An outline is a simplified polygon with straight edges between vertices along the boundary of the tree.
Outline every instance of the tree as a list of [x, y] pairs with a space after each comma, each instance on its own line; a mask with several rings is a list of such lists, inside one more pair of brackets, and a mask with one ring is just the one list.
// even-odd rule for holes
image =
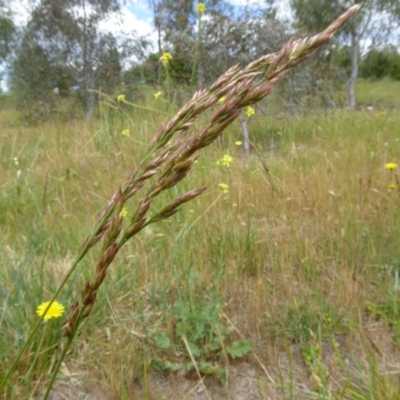
[[96, 99], [95, 90], [99, 88], [105, 90], [119, 85], [122, 75], [122, 59], [132, 51], [132, 40], [122, 40], [110, 32], [106, 32], [100, 29], [100, 25], [106, 18], [119, 12], [121, 4], [118, 0], [40, 0], [35, 6], [24, 31], [21, 45], [13, 66], [13, 77], [14, 87], [18, 88], [19, 97], [23, 103], [28, 99], [35, 101], [43, 101], [46, 97], [51, 99], [54, 88], [66, 95], [72, 95], [81, 101], [86, 113], [86, 119], [90, 120], [93, 116]]
[[11, 52], [12, 48], [12, 43], [16, 29], [14, 24], [12, 20], [12, 16], [10, 11], [5, 7], [3, 2], [0, 0], [0, 61], [3, 62], [8, 56]]
[[[196, 11], [196, 1], [190, 0], [177, 0], [173, 2], [164, 0], [157, 0], [157, 6], [152, 9], [157, 10], [157, 20], [162, 33], [160, 49], [170, 50], [174, 57], [169, 66], [169, 73], [172, 80], [181, 86], [196, 83], [199, 88], [212, 82], [234, 64], [244, 65], [263, 55], [277, 51], [289, 38], [287, 25], [276, 18], [276, 12], [273, 6], [273, 1], [266, 1], [262, 7], [250, 6], [241, 7], [240, 12], [224, 2], [205, 2], [206, 8], [200, 31], [199, 26], [199, 15]], [[310, 88], [313, 83], [309, 70], [303, 70], [292, 75], [291, 84], [280, 90], [283, 98], [290, 98], [291, 103], [299, 93], [312, 92]], [[136, 69], [136, 77], [141, 67], [147, 82], [154, 82], [155, 58], [151, 56], [146, 63]], [[241, 122], [244, 144], [248, 145], [248, 137], [247, 118], [242, 118]]]
[[7, 9], [2, 1], [0, 1], [0, 65], [2, 69], [6, 69], [6, 64], [10, 55], [12, 52], [16, 31], [16, 28], [13, 22], [11, 12]]
[[[205, 22], [196, 7], [200, 3], [196, 0], [149, 0], [154, 11], [154, 23], [158, 33], [158, 49], [160, 56], [163, 50], [168, 50], [172, 52], [174, 56], [174, 60], [171, 66], [171, 74], [185, 84], [196, 84], [200, 89], [206, 83], [204, 77], [204, 70], [206, 55], [203, 50], [204, 41], [204, 37], [201, 33], [202, 28], [200, 22], [204, 26]], [[224, 16], [232, 14], [232, 7], [228, 2], [221, 0], [203, 0], [206, 10], [207, 17], [212, 19], [218, 16]], [[160, 68], [159, 75], [162, 73]]]
[[[354, 88], [354, 84], [358, 75], [360, 55], [360, 45], [363, 40], [370, 39], [375, 43], [383, 39], [388, 37], [393, 18], [398, 17], [400, 11], [399, 0], [360, 0], [363, 6], [357, 15], [350, 21], [346, 25], [338, 37], [347, 42], [349, 50], [349, 57], [351, 65], [351, 72], [347, 79], [347, 89], [348, 105], [353, 108], [356, 103]], [[294, 11], [297, 27], [310, 33], [318, 30], [346, 9], [353, 5], [354, 0], [291, 0], [291, 5]]]
[[244, 65], [257, 58], [263, 55], [277, 51], [286, 41], [288, 37], [286, 26], [281, 22], [276, 19], [275, 14], [270, 7], [258, 8], [253, 6], [251, 7], [243, 7], [240, 13], [234, 13], [232, 10], [224, 14], [214, 14], [208, 17], [204, 24], [203, 30], [202, 53], [202, 58], [209, 60], [213, 60], [213, 63], [204, 63], [204, 72], [206, 80], [210, 82], [214, 80], [230, 67], [235, 64]]
[[389, 77], [395, 80], [400, 80], [400, 55], [394, 46], [388, 46], [381, 49], [371, 49], [361, 61], [360, 68], [360, 75], [365, 78], [380, 79], [384, 77]]

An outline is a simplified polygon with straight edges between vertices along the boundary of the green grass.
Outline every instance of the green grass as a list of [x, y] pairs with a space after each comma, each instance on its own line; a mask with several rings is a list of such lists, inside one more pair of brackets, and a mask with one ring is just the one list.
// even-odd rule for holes
[[358, 96], [357, 101], [360, 106], [371, 106], [377, 109], [394, 108], [398, 108], [400, 105], [400, 100], [398, 95], [400, 88], [400, 82], [386, 78], [380, 81], [372, 81], [360, 79], [356, 82], [356, 95]]
[[[395, 180], [395, 173], [385, 170], [385, 162], [400, 162], [398, 89], [394, 83], [361, 81], [356, 87], [359, 104], [376, 106], [382, 112], [339, 110], [323, 113], [316, 111], [294, 121], [256, 115], [249, 125], [251, 136], [271, 173], [267, 175], [255, 153], [247, 161], [235, 143], [240, 137], [239, 122], [226, 129], [223, 141], [205, 149], [187, 179], [155, 201], [155, 210], [184, 191], [205, 185], [209, 189], [169, 220], [148, 227], [124, 247], [110, 269], [90, 316], [84, 323], [55, 388], [73, 397], [73, 382], [78, 381], [81, 388], [110, 398], [163, 398], [170, 389], [176, 398], [184, 398], [197, 383], [197, 372], [214, 375], [230, 369], [227, 392], [236, 384], [232, 367], [243, 374], [253, 370], [252, 380], [260, 398], [377, 399], [398, 399], [399, 393], [399, 295], [395, 271], [399, 269], [400, 192], [386, 187]], [[140, 160], [164, 116], [156, 113], [124, 106], [122, 113], [103, 106], [101, 117], [88, 126], [77, 120], [68, 123], [53, 121], [34, 127], [20, 126], [12, 110], [1, 111], [0, 156], [0, 258], [2, 269], [0, 280], [0, 379], [36, 320], [36, 306], [50, 298], [77, 253], [82, 240], [94, 226], [99, 213], [126, 176], [130, 168]], [[40, 393], [48, 378], [48, 372], [60, 351], [61, 328], [68, 315], [61, 320], [50, 320], [47, 327], [26, 352], [1, 399], [28, 398], [30, 392]], [[68, 308], [76, 301], [85, 282], [93, 276], [96, 250], [81, 264], [59, 299]], [[177, 365], [187, 365], [186, 377], [195, 379], [192, 386], [158, 374], [154, 362], [169, 372]], [[205, 382], [210, 398], [221, 398], [219, 384], [210, 379]], [[248, 340], [253, 350], [233, 359], [231, 350]], [[235, 159], [230, 169], [216, 165], [225, 153]], [[222, 194], [218, 183], [229, 184], [229, 194]], [[39, 346], [42, 351], [28, 375]], [[146, 106], [157, 108], [158, 102], [147, 100]], [[130, 137], [121, 136], [122, 129], [130, 129]], [[134, 210], [135, 199], [126, 208], [131, 214]]]

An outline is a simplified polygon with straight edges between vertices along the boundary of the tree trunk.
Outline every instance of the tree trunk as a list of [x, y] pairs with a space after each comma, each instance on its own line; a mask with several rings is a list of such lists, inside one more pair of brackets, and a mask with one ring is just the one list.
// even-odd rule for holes
[[[158, 48], [158, 52], [160, 58], [162, 55], [162, 46], [161, 37], [162, 33], [161, 32], [161, 27], [159, 23], [156, 27], [157, 27], [157, 32], [158, 38], [157, 37]], [[162, 79], [162, 63], [160, 62], [158, 62], [157, 79], [157, 88], [159, 88], [161, 87]]]
[[347, 87], [348, 107], [355, 107], [356, 103], [354, 88], [355, 81], [358, 75], [359, 63], [359, 42], [356, 33], [352, 31], [351, 36], [351, 45], [350, 49], [351, 67], [351, 73], [349, 78], [347, 82]]
[[243, 146], [243, 150], [245, 155], [248, 156], [250, 152], [250, 148], [249, 133], [247, 124], [247, 120], [243, 118], [239, 118], [240, 123], [242, 128]]
[[82, 50], [83, 72], [83, 84], [85, 101], [86, 117], [86, 121], [92, 120], [94, 114], [95, 100], [95, 93], [92, 91], [95, 87], [95, 83], [93, 67], [92, 62], [92, 48], [90, 44], [90, 39], [88, 25], [88, 20], [86, 12], [86, 1], [83, 1], [83, 34], [81, 39], [82, 41]]
[[91, 67], [87, 62], [86, 69], [84, 78], [85, 98], [86, 117], [86, 121], [89, 121], [93, 119], [96, 100], [96, 96], [94, 91], [95, 87], [95, 82], [94, 73], [91, 69]]
[[86, 94], [86, 121], [88, 122], [92, 120], [94, 115], [95, 103], [95, 93], [92, 91], [88, 91]]

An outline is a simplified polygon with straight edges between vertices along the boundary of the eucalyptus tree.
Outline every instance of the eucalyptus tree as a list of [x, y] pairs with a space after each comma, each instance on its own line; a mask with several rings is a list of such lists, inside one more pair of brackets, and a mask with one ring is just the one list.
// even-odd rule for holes
[[[349, 50], [349, 58], [351, 67], [349, 75], [347, 78], [347, 89], [348, 105], [353, 108], [356, 103], [354, 88], [354, 84], [358, 75], [360, 56], [360, 46], [364, 43], [368, 42], [374, 44], [384, 41], [393, 40], [393, 24], [399, 18], [400, 12], [400, 0], [360, 0], [362, 7], [358, 14], [350, 21], [346, 25], [341, 31], [336, 40], [341, 40], [345, 42]], [[293, 9], [297, 27], [306, 31], [309, 33], [317, 31], [333, 18], [334, 18], [343, 11], [354, 4], [354, 0], [290, 0], [291, 7]]]
[[[159, 51], [170, 50], [174, 58], [169, 66], [171, 77], [180, 87], [193, 84], [200, 88], [211, 83], [229, 68], [236, 64], [245, 65], [264, 54], [275, 52], [285, 44], [289, 37], [287, 26], [283, 21], [278, 20], [272, 0], [265, 1], [261, 6], [249, 5], [241, 7], [234, 7], [226, 2], [220, 1], [204, 1], [205, 11], [200, 15], [196, 6], [199, 2], [192, 0], [150, 0], [155, 17], [154, 24], [161, 31]], [[247, 150], [249, 145], [249, 130], [247, 126], [247, 118], [240, 118], [244, 145]]]
[[0, 67], [4, 72], [7, 67], [7, 62], [11, 54], [12, 56], [15, 41], [16, 29], [15, 25], [12, 18], [12, 14], [9, 8], [6, 7], [3, 1], [0, 1]]
[[[205, 85], [204, 69], [207, 63], [207, 59], [203, 49], [204, 41], [204, 37], [201, 31], [208, 20], [217, 16], [222, 16], [231, 15], [232, 7], [228, 1], [220, 0], [206, 0], [202, 1], [192, 0], [148, 0], [150, 6], [153, 13], [153, 21], [158, 37], [157, 43], [159, 56], [162, 52], [168, 50], [173, 54], [174, 59], [170, 66], [172, 78], [182, 84], [196, 84], [199, 88]], [[158, 83], [160, 83], [161, 68], [159, 74]], [[199, 7], [199, 2], [206, 7], [201, 6]]]
[[4, 61], [12, 51], [13, 43], [14, 36], [16, 32], [16, 28], [12, 19], [12, 14], [10, 9], [5, 6], [4, 2], [0, 1], [0, 62]]
[[62, 94], [72, 96], [80, 101], [84, 107], [87, 121], [93, 117], [96, 99], [96, 89], [106, 90], [120, 84], [123, 58], [132, 52], [133, 37], [122, 39], [113, 33], [102, 29], [102, 25], [107, 19], [118, 15], [122, 5], [119, 0], [39, 0], [33, 7], [27, 23], [24, 29], [20, 46], [13, 68], [13, 81], [22, 102], [28, 99], [39, 102], [51, 94], [54, 89]]
[[[153, 24], [156, 31], [157, 37], [157, 53], [158, 57], [161, 57], [163, 49], [163, 33], [165, 25], [164, 12], [164, 4], [163, 0], [148, 0], [148, 4], [150, 8], [153, 15]], [[159, 87], [161, 85], [162, 73], [162, 64], [158, 63], [157, 74], [157, 78], [156, 82]]]

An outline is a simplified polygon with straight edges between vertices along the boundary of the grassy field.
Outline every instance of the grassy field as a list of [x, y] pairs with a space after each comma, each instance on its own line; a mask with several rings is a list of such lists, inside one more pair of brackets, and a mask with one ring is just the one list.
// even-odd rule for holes
[[[399, 292], [400, 250], [400, 184], [397, 171], [384, 168], [387, 163], [400, 163], [400, 83], [363, 81], [357, 87], [359, 110], [338, 109], [327, 112], [314, 111], [296, 119], [256, 115], [249, 122], [251, 138], [259, 152], [246, 159], [236, 141], [241, 140], [239, 122], [228, 127], [222, 141], [206, 148], [185, 181], [155, 199], [155, 211], [179, 194], [201, 186], [209, 187], [201, 196], [182, 206], [178, 215], [146, 228], [125, 245], [109, 269], [90, 316], [85, 321], [54, 386], [54, 399], [400, 399], [400, 296]], [[35, 307], [51, 298], [81, 246], [82, 240], [94, 227], [99, 214], [135, 164], [146, 154], [147, 145], [166, 116], [120, 104], [117, 111], [103, 104], [101, 116], [89, 125], [75, 119], [65, 122], [50, 121], [32, 128], [21, 125], [15, 112], [5, 106], [0, 113], [0, 263], [0, 379], [4, 374], [37, 319]], [[86, 281], [92, 279], [97, 252], [96, 247], [85, 258], [58, 299], [68, 310], [62, 318], [49, 320], [23, 356], [0, 399], [41, 398], [50, 371], [64, 345], [62, 331], [72, 304], [78, 299]], [[171, 112], [161, 100], [148, 102], [147, 106]], [[230, 167], [218, 164], [225, 154], [233, 158]], [[128, 216], [134, 211], [137, 199], [126, 205]]]

